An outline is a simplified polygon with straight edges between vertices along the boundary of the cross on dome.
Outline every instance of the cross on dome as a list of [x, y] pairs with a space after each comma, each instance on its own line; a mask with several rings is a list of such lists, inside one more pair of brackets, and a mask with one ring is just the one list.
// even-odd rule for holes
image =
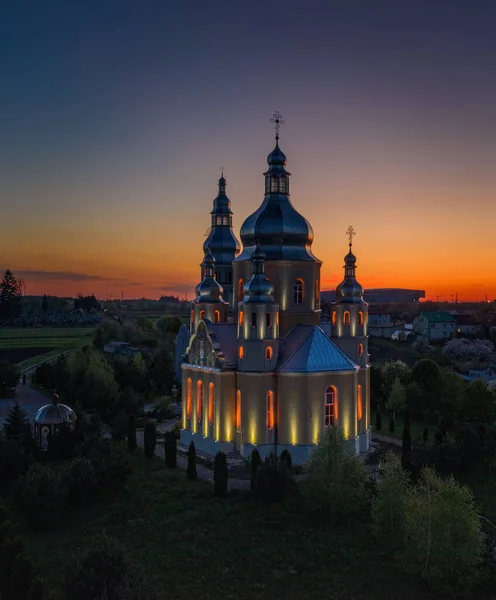
[[357, 234], [356, 233], [352, 225], [350, 225], [347, 230], [346, 233], [348, 235], [349, 239], [349, 245], [351, 246], [353, 241], [353, 237]]
[[279, 134], [280, 124], [284, 124], [284, 120], [281, 119], [282, 115], [279, 111], [275, 111], [270, 119], [270, 122], [275, 123], [275, 130], [276, 134], [275, 139], [278, 140], [279, 138]]

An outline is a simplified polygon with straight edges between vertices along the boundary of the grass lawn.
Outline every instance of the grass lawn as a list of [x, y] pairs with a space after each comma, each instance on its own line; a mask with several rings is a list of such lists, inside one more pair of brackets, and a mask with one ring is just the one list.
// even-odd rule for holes
[[[78, 555], [96, 534], [104, 532], [118, 539], [132, 557], [142, 565], [155, 588], [164, 598], [213, 600], [312, 599], [317, 598], [375, 600], [392, 599], [411, 600], [439, 598], [427, 590], [419, 578], [405, 574], [379, 552], [368, 523], [357, 521], [336, 526], [321, 513], [312, 512], [304, 498], [273, 505], [258, 504], [241, 495], [224, 501], [212, 497], [212, 486], [204, 482], [187, 482], [184, 471], [168, 471], [160, 459], [147, 460], [140, 451], [132, 457], [134, 471], [119, 494], [73, 513], [58, 531], [34, 533], [20, 525], [20, 533], [37, 570], [48, 577], [55, 591], [71, 556]], [[478, 598], [490, 598], [489, 592], [481, 592]]]
[[[382, 413], [382, 426], [381, 431], [376, 431], [376, 411], [371, 410], [371, 424], [373, 429], [373, 433], [402, 440], [403, 427], [404, 423], [402, 414], [397, 415], [395, 421], [395, 432], [390, 434], [389, 427], [389, 423], [390, 419], [389, 414]], [[423, 422], [413, 420], [411, 423], [411, 437], [414, 444], [419, 438], [422, 438], [424, 428], [427, 427], [429, 431], [429, 439], [431, 442], [434, 438], [434, 434], [439, 430], [437, 426]]]
[[17, 364], [22, 370], [42, 360], [92, 341], [94, 327], [40, 328], [29, 328], [0, 328], [0, 356], [8, 358]]

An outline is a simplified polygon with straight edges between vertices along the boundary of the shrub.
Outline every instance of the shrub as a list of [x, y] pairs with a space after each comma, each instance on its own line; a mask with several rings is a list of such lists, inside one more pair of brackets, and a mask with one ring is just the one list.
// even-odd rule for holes
[[12, 575], [13, 568], [17, 557], [21, 555], [22, 549], [22, 542], [18, 537], [12, 538], [10, 537], [4, 541], [0, 550], [0, 597], [6, 599], [10, 598]]
[[180, 439], [181, 426], [179, 422], [176, 422], [174, 426], [174, 432], [176, 436], [176, 439]]
[[375, 428], [377, 432], [380, 432], [382, 428], [382, 415], [379, 409], [377, 409], [376, 414]]
[[377, 487], [377, 493], [372, 505], [372, 514], [375, 532], [380, 543], [387, 549], [396, 549], [401, 546], [403, 540], [405, 523], [405, 507], [409, 482], [407, 473], [402, 467], [400, 460], [390, 451], [384, 460], [383, 477]]
[[434, 589], [440, 592], [466, 592], [479, 580], [484, 546], [484, 540], [472, 493], [468, 487], [459, 485], [452, 477], [444, 480], [433, 469], [424, 468], [419, 483], [410, 490], [406, 501], [405, 540], [405, 558], [412, 569], [422, 575]]
[[280, 461], [277, 455], [270, 453], [252, 475], [252, 491], [255, 497], [263, 501], [281, 501], [290, 491], [295, 489], [295, 483], [292, 474], [285, 461]]
[[12, 600], [25, 600], [33, 580], [33, 574], [32, 563], [27, 557], [22, 554], [19, 554], [14, 561], [11, 577], [11, 596]]
[[127, 445], [128, 451], [132, 452], [137, 448], [136, 429], [136, 419], [134, 416], [130, 416], [128, 421], [127, 440]]
[[408, 409], [405, 410], [402, 438], [402, 452], [403, 460], [408, 460], [409, 455], [411, 450], [412, 442], [410, 424], [410, 414]]
[[196, 459], [196, 452], [194, 442], [192, 441], [189, 446], [188, 451], [187, 475], [188, 480], [192, 481], [196, 480], [197, 476]]
[[130, 560], [125, 551], [116, 541], [103, 534], [95, 539], [90, 547], [82, 556], [74, 557], [72, 561], [67, 568], [62, 587], [63, 593], [68, 600], [85, 600], [101, 598], [107, 600], [118, 600], [136, 598], [147, 598], [153, 596], [143, 579], [135, 564]]
[[128, 477], [130, 470], [129, 457], [124, 443], [108, 439], [95, 440], [93, 445], [85, 448], [81, 455], [89, 459], [94, 465], [98, 478], [98, 484], [100, 488], [106, 487], [110, 489], [116, 487]]
[[227, 498], [228, 488], [228, 476], [229, 478], [226, 456], [223, 452], [218, 452], [215, 457], [214, 464], [214, 485], [215, 495], [223, 498]]
[[395, 432], [395, 420], [392, 418], [390, 418], [389, 425], [389, 432], [392, 434], [396, 433]]
[[423, 431], [422, 439], [423, 439], [424, 444], [426, 444], [428, 442], [429, 432], [427, 427], [425, 427]]
[[148, 420], [145, 425], [144, 432], [144, 451], [146, 456], [150, 458], [154, 456], [156, 445], [156, 424]]
[[76, 445], [76, 434], [70, 429], [66, 423], [61, 423], [53, 436], [49, 435], [48, 442], [48, 455], [55, 460], [69, 460], [74, 456]]
[[261, 458], [259, 453], [257, 449], [255, 448], [254, 448], [251, 453], [251, 465], [252, 475], [257, 469], [261, 463]]
[[98, 476], [92, 462], [83, 456], [74, 458], [65, 470], [63, 481], [68, 490], [68, 500], [70, 505], [80, 506], [85, 504], [94, 492], [98, 482]]
[[291, 455], [288, 450], [284, 449], [280, 456], [280, 461], [285, 463], [288, 469], [292, 471], [292, 460]]
[[41, 529], [53, 527], [59, 523], [63, 514], [68, 495], [67, 487], [63, 483], [60, 470], [55, 469], [50, 465], [34, 465], [29, 470], [20, 480], [18, 486], [18, 496], [19, 502], [24, 511], [31, 526]]
[[38, 578], [34, 578], [26, 596], [26, 600], [43, 600], [44, 598], [43, 585], [42, 581]]
[[356, 513], [361, 511], [369, 498], [367, 486], [369, 481], [363, 464], [355, 454], [352, 444], [345, 438], [342, 430], [334, 427], [329, 427], [325, 431], [312, 455], [309, 466], [308, 488], [315, 503], [320, 503], [325, 510], [329, 511], [334, 519]]
[[165, 438], [165, 463], [168, 468], [176, 468], [177, 464], [177, 440], [176, 435], [174, 430], [166, 432]]

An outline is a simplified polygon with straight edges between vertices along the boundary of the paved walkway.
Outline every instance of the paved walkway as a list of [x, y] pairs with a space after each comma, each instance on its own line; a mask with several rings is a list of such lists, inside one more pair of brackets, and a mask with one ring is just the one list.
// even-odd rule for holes
[[402, 447], [402, 441], [396, 438], [389, 437], [374, 433], [372, 436], [372, 440], [389, 444], [394, 445], [398, 447]]

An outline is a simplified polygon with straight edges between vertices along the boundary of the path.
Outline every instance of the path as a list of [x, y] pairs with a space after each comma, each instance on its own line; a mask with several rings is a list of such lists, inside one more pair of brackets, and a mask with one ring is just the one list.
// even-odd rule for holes
[[398, 447], [402, 447], [402, 441], [398, 439], [386, 436], [381, 435], [376, 433], [373, 433], [372, 438], [372, 440], [397, 446]]
[[40, 407], [45, 405], [50, 402], [50, 399], [37, 390], [33, 388], [28, 384], [17, 384], [15, 397], [4, 399], [0, 399], [0, 426], [2, 426], [5, 420], [7, 414], [13, 406], [17, 403], [27, 412], [29, 420], [32, 422], [37, 411]]

